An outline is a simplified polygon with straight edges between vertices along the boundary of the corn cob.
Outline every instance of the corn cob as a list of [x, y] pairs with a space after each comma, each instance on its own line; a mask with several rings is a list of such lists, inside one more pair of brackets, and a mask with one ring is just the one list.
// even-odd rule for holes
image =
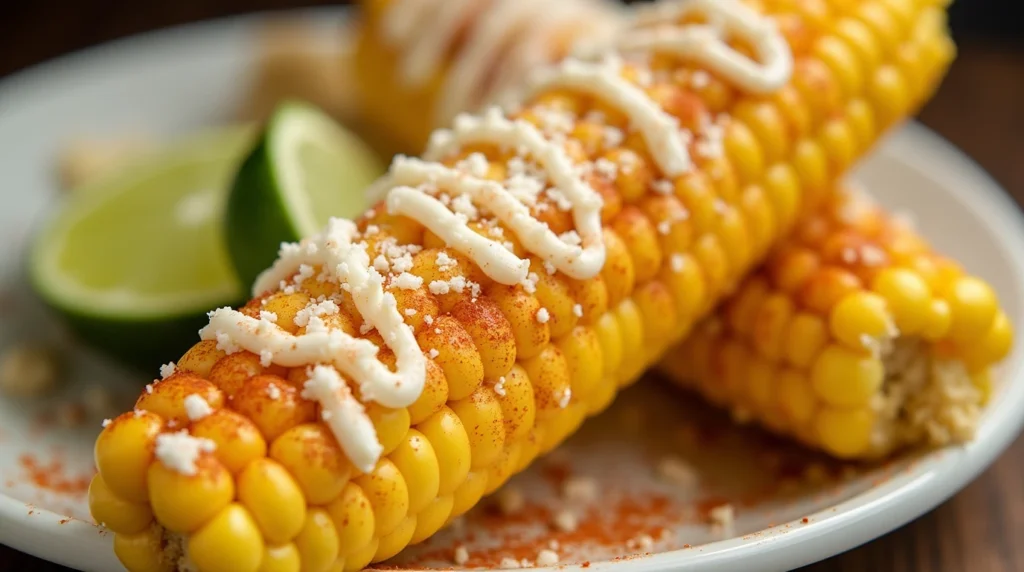
[[660, 367], [672, 378], [696, 390], [716, 404], [730, 408], [738, 419], [754, 419], [773, 430], [842, 458], [878, 458], [905, 447], [961, 442], [970, 439], [990, 390], [990, 367], [1006, 355], [1012, 343], [1013, 329], [989, 284], [964, 272], [956, 263], [935, 253], [904, 219], [886, 214], [864, 194], [846, 189], [831, 197], [821, 211], [802, 220], [791, 238], [787, 239], [714, 315], [701, 323], [680, 347], [669, 352]]
[[[115, 532], [115, 551], [129, 570], [351, 570], [388, 558], [409, 544], [424, 540], [573, 432], [586, 416], [599, 412], [734, 285], [806, 208], [881, 132], [923, 100], [953, 55], [939, 8], [924, 3], [876, 2], [854, 8], [807, 0], [773, 13], [794, 63], [792, 81], [758, 96], [727, 83], [710, 63], [702, 70], [658, 47], [596, 63], [569, 62], [506, 120], [501, 111], [457, 119], [454, 131], [438, 132], [429, 154], [436, 162], [398, 159], [382, 183], [388, 198], [353, 224], [334, 220], [325, 234], [283, 249], [280, 262], [261, 278], [254, 299], [239, 311], [216, 310], [200, 341], [141, 395], [135, 409], [110, 422], [96, 442], [97, 475], [89, 492], [93, 517]], [[582, 82], [569, 89], [557, 82], [593, 77], [596, 95]], [[858, 29], [863, 46], [840, 36], [842, 29]], [[721, 0], [708, 9], [751, 13]], [[530, 216], [495, 201], [512, 196]], [[692, 26], [669, 15], [666, 21], [683, 34]], [[869, 25], [852, 13], [871, 5]], [[408, 206], [425, 203], [439, 207], [426, 214]], [[396, 317], [409, 328], [386, 327]], [[733, 50], [754, 46], [737, 38]], [[914, 60], [899, 59], [907, 45]]]
[[390, 134], [392, 145], [402, 152], [420, 153], [433, 129], [448, 126], [456, 113], [478, 111], [525, 83], [528, 71], [563, 59], [576, 39], [607, 35], [621, 20], [618, 6], [607, 0], [363, 0], [363, 20], [358, 28], [354, 61], [358, 88], [367, 120]]

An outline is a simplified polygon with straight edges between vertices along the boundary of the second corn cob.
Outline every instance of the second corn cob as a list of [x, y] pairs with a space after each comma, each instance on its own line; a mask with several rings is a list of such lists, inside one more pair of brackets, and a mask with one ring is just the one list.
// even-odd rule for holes
[[[388, 199], [352, 225], [336, 220], [322, 236], [285, 249], [252, 301], [239, 311], [215, 311], [201, 341], [142, 394], [135, 409], [110, 422], [96, 443], [97, 475], [90, 491], [92, 514], [115, 533], [115, 550], [128, 569], [135, 570], [356, 570], [426, 538], [575, 430], [584, 417], [601, 409], [732, 287], [848, 163], [929, 92], [951, 55], [938, 9], [908, 4], [928, 28], [906, 21], [890, 30], [897, 45], [921, 35], [930, 47], [906, 76], [890, 62], [879, 77], [848, 48], [836, 71], [811, 49], [830, 38], [831, 5], [802, 1], [781, 25], [795, 64], [792, 82], [764, 95], [746, 94], [713, 73], [658, 47], [595, 64], [569, 63], [507, 120], [500, 111], [456, 121], [455, 129], [434, 138], [430, 161], [398, 160], [386, 182]], [[845, 79], [854, 69], [871, 90], [847, 101]], [[671, 12], [662, 21], [685, 34], [688, 25]], [[722, 1], [704, 8], [736, 14], [739, 8]], [[729, 45], [741, 51], [756, 38], [740, 38]], [[558, 86], [584, 76], [595, 81]]]
[[932, 250], [905, 220], [885, 214], [865, 194], [845, 188], [831, 197], [820, 211], [802, 220], [796, 230], [714, 315], [697, 327], [689, 339], [663, 359], [662, 368], [672, 378], [699, 391], [711, 401], [732, 410], [738, 419], [754, 419], [771, 429], [842, 458], [878, 458], [905, 447], [963, 442], [971, 438], [990, 390], [989, 368], [1005, 356], [1012, 345], [1013, 329], [990, 286]]

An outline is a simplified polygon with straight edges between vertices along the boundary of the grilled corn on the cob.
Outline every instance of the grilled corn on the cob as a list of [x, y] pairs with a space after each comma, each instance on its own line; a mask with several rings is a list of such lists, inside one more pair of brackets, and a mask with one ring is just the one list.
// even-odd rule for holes
[[[97, 475], [89, 493], [93, 516], [115, 532], [115, 551], [130, 570], [266, 571], [359, 569], [423, 540], [574, 431], [584, 417], [601, 410], [734, 285], [808, 205], [821, 200], [834, 177], [928, 94], [953, 54], [939, 8], [928, 2], [886, 0], [855, 5], [808, 0], [779, 4], [769, 13], [782, 35], [746, 8], [723, 1], [686, 3], [727, 19], [728, 49], [695, 68], [686, 47], [696, 34], [704, 42], [724, 31], [701, 24], [703, 13], [659, 13], [658, 42], [638, 48], [650, 31], [644, 19], [616, 42], [624, 53], [597, 63], [571, 62], [545, 78], [511, 120], [495, 109], [480, 118], [463, 117], [433, 139], [428, 161], [399, 159], [385, 180], [387, 198], [354, 224], [335, 220], [322, 235], [283, 249], [281, 260], [257, 283], [257, 297], [239, 311], [217, 309], [199, 342], [142, 394], [135, 409], [110, 422], [96, 442]], [[749, 49], [768, 60], [756, 63], [742, 55]]]
[[594, 40], [609, 34], [621, 23], [621, 8], [609, 0], [362, 0], [363, 18], [358, 30], [354, 57], [356, 77], [363, 110], [369, 122], [387, 132], [398, 151], [420, 153], [433, 129], [448, 126], [456, 113], [479, 111], [524, 85], [530, 71], [563, 59], [578, 39]]
[[713, 402], [729, 408], [741, 419], [754, 419], [768, 427], [841, 458], [865, 458], [883, 456], [903, 447], [969, 440], [990, 390], [989, 368], [1005, 356], [1012, 344], [1013, 330], [991, 287], [935, 252], [904, 220], [886, 214], [862, 193], [846, 190], [833, 196], [821, 211], [800, 221], [796, 230], [714, 315], [702, 323], [678, 349], [669, 351], [661, 366], [671, 377], [694, 388]]

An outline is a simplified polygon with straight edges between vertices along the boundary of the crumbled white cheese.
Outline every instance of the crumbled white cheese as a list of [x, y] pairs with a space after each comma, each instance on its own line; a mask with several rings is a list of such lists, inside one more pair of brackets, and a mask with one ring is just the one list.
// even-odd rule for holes
[[709, 511], [709, 517], [714, 525], [727, 528], [733, 525], [735, 514], [733, 505], [729, 504], [724, 504], [713, 508]]
[[160, 366], [160, 374], [162, 379], [166, 379], [174, 374], [176, 370], [176, 365], [174, 361], [166, 363]]
[[269, 398], [273, 400], [276, 400], [280, 398], [281, 394], [280, 388], [278, 388], [276, 384], [270, 383], [267, 388], [266, 392]]
[[534, 272], [530, 272], [520, 283], [524, 289], [527, 293], [532, 294], [536, 292], [536, 285], [539, 280], [538, 274]]
[[548, 549], [544, 549], [539, 552], [536, 561], [539, 566], [552, 566], [558, 563], [559, 557], [557, 553]]
[[431, 359], [435, 359], [439, 356], [439, 352], [437, 349], [431, 348], [428, 353], [429, 358]]
[[516, 569], [521, 568], [521, 562], [513, 558], [507, 557], [503, 557], [500, 562], [499, 565], [501, 569]]
[[503, 515], [511, 515], [519, 512], [525, 507], [525, 497], [520, 489], [514, 487], [507, 487], [500, 489], [497, 500], [499, 509]]
[[415, 316], [417, 314], [417, 310], [413, 308], [408, 308], [404, 310], [404, 314], [409, 317]]
[[217, 447], [211, 439], [193, 437], [185, 430], [172, 433], [163, 433], [157, 436], [155, 443], [155, 456], [166, 467], [174, 471], [187, 476], [194, 476], [197, 472], [196, 462], [203, 453], [212, 453]]
[[548, 322], [550, 319], [550, 313], [546, 308], [542, 308], [537, 311], [536, 315], [536, 319], [538, 322], [543, 324]]
[[504, 385], [506, 380], [505, 376], [501, 376], [495, 384], [493, 389], [497, 395], [501, 397], [505, 397], [507, 393]]
[[667, 179], [661, 179], [652, 183], [652, 189], [657, 193], [665, 195], [669, 195], [673, 193], [675, 189], [675, 187], [672, 181]]
[[404, 272], [391, 279], [391, 285], [399, 289], [412, 290], [418, 289], [423, 283], [423, 278], [408, 272]]
[[570, 388], [566, 387], [563, 391], [560, 397], [559, 402], [559, 407], [563, 409], [567, 407], [571, 400], [572, 393]]
[[686, 261], [684, 256], [680, 254], [673, 254], [670, 258], [670, 267], [673, 272], [677, 273], [682, 272], [685, 266]]
[[562, 496], [568, 501], [576, 503], [586, 503], [594, 501], [598, 495], [598, 488], [597, 483], [593, 478], [587, 477], [570, 477], [562, 484]]
[[690, 488], [695, 487], [698, 483], [698, 476], [695, 470], [687, 463], [676, 456], [669, 455], [662, 458], [657, 465], [657, 473], [659, 477], [668, 483], [683, 488]]
[[577, 317], [579, 318], [583, 316], [583, 307], [582, 305], [577, 303], [578, 304], [574, 304], [573, 309], [573, 314]]
[[191, 394], [186, 396], [183, 402], [186, 414], [189, 420], [195, 422], [213, 413], [213, 409], [203, 397], [197, 394]]
[[470, 557], [468, 551], [465, 547], [460, 545], [454, 549], [453, 561], [458, 565], [464, 565], [468, 562]]

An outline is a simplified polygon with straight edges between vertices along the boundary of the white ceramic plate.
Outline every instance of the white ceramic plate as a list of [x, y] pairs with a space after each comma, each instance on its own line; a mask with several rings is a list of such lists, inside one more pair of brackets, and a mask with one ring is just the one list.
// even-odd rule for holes
[[[999, 375], [998, 393], [975, 442], [965, 447], [930, 453], [854, 473], [754, 431], [737, 429], [687, 396], [652, 380], [628, 390], [608, 413], [592, 421], [562, 449], [513, 480], [508, 489], [526, 492], [527, 504], [515, 517], [496, 517], [490, 505], [474, 510], [462, 526], [445, 532], [388, 564], [410, 567], [451, 566], [452, 550], [460, 544], [469, 548], [471, 566], [494, 566], [505, 556], [531, 559], [552, 540], [558, 541], [563, 565], [593, 569], [726, 571], [783, 570], [826, 558], [890, 531], [942, 502], [980, 473], [1016, 436], [1024, 418], [1024, 381], [1021, 377], [1023, 335]], [[256, 28], [261, 18], [249, 17], [208, 23], [135, 38], [66, 58], [18, 75], [0, 84], [0, 241], [0, 345], [26, 339], [60, 340], [72, 365], [72, 383], [59, 400], [95, 382], [123, 389], [141, 381], [69, 339], [24, 286], [21, 257], [34, 222], [58, 200], [52, 161], [68, 137], [143, 129], [160, 134], [176, 133], [225, 118], [238, 104], [252, 69]], [[921, 127], [909, 126], [889, 139], [858, 175], [887, 206], [913, 209], [920, 226], [936, 245], [994, 283], [1014, 324], [1024, 324], [1024, 307], [1018, 294], [1024, 290], [1024, 225], [1016, 207], [990, 179], [960, 153]], [[65, 430], [40, 422], [49, 404], [0, 403], [0, 542], [67, 566], [99, 572], [121, 569], [111, 552], [111, 536], [90, 523], [82, 486], [91, 474], [91, 446], [99, 425]], [[600, 500], [572, 508], [586, 524], [574, 534], [554, 532], [548, 525], [565, 502], [557, 493], [558, 483], [570, 475], [597, 482]], [[696, 468], [703, 485], [692, 491], [670, 486], [655, 477], [653, 467], [667, 453], [680, 456]], [[707, 508], [728, 501], [738, 506], [732, 531], [712, 531], [703, 519]], [[308, 13], [328, 30], [344, 16], [342, 11]], [[630, 543], [645, 534], [654, 538], [653, 546]], [[324, 34], [325, 47], [338, 38]]]

